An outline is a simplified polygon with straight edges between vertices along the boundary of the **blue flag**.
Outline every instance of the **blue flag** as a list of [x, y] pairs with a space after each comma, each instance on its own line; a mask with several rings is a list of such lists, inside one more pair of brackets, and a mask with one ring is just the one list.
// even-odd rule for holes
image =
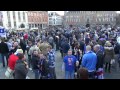
[[0, 29], [0, 33], [4, 33], [6, 31], [4, 29]]

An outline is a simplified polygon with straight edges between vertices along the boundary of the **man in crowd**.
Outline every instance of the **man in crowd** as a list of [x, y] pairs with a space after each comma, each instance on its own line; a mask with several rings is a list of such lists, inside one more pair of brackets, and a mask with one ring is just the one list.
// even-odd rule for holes
[[41, 52], [40, 57], [40, 59], [38, 65], [39, 63], [39, 67], [40, 75], [41, 73], [40, 79], [48, 79], [49, 77], [48, 78], [49, 70], [49, 66], [47, 60]]
[[33, 53], [31, 60], [32, 60], [32, 68], [35, 75], [35, 79], [39, 79], [39, 69], [38, 65], [39, 61], [39, 57], [38, 54], [39, 54], [37, 50], [34, 50]]
[[7, 62], [7, 66], [8, 64], [8, 57], [9, 49], [7, 44], [6, 44], [4, 39], [2, 39], [0, 45], [0, 51], [2, 59], [3, 67], [5, 67], [5, 58]]
[[61, 47], [62, 47], [63, 56], [66, 56], [68, 51], [70, 48], [69, 43], [68, 45], [68, 40], [67, 39], [62, 43]]
[[100, 45], [95, 45], [94, 48], [94, 50], [97, 56], [97, 60], [96, 69], [97, 73], [95, 74], [97, 74], [97, 78], [100, 79], [104, 79], [103, 75], [103, 71], [104, 59], [104, 55], [102, 51], [100, 49]]
[[49, 70], [50, 78], [52, 79], [56, 79], [55, 66], [55, 53], [53, 49], [52, 50], [52, 46], [49, 46], [48, 49], [47, 60], [48, 58]]
[[28, 65], [30, 70], [32, 70], [31, 67], [31, 55], [32, 54], [28, 53], [30, 49], [32, 46], [32, 42], [30, 41], [28, 41], [28, 44], [26, 48], [27, 48], [28, 60]]
[[75, 67], [76, 66], [79, 64], [79, 61], [77, 61], [76, 57], [72, 55], [72, 51], [70, 49], [68, 52], [68, 55], [65, 56], [63, 60], [63, 63], [62, 69], [64, 69], [63, 67], [65, 67], [65, 75], [65, 79], [74, 79]]
[[26, 61], [26, 58], [24, 54], [19, 54], [18, 57], [19, 58], [16, 62], [15, 69], [14, 75], [15, 73], [15, 79], [26, 79], [28, 71], [28, 65]]
[[16, 51], [19, 47], [18, 46], [18, 42], [14, 42], [13, 45], [13, 46], [10, 51], [10, 55], [16, 52]]
[[48, 40], [49, 43], [52, 47], [53, 49], [54, 45], [54, 40], [52, 36], [50, 36]]
[[95, 73], [97, 61], [97, 55], [92, 51], [91, 50], [91, 46], [87, 45], [89, 46], [86, 46], [86, 52], [83, 56], [82, 61], [82, 67], [83, 67], [87, 68], [89, 74], [89, 78], [90, 78], [94, 79], [95, 77]]

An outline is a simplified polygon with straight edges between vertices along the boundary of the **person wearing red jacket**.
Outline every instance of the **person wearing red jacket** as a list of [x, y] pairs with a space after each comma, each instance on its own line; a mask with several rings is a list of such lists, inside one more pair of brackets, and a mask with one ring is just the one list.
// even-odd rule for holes
[[17, 55], [19, 54], [23, 54], [23, 50], [21, 49], [17, 49], [17, 50], [14, 54], [10, 55], [8, 62], [8, 67], [12, 70], [14, 70], [15, 66], [17, 60], [19, 59]]
[[20, 55], [18, 54], [23, 54], [23, 50], [21, 49], [17, 49], [17, 50], [14, 54], [10, 55], [9, 59], [8, 60], [8, 67], [5, 73], [5, 77], [8, 79], [11, 79], [13, 77], [14, 79], [14, 73], [15, 69], [16, 61], [19, 60], [18, 56]]
[[28, 35], [27, 32], [24, 36], [24, 39], [27, 40], [28, 39]]

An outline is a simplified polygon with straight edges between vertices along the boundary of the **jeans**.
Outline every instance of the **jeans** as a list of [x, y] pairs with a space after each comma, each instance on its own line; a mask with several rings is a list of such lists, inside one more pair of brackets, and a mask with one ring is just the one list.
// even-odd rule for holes
[[60, 50], [61, 56], [63, 59], [63, 52], [64, 51]]
[[65, 71], [65, 79], [74, 79], [74, 75], [75, 71]]
[[39, 73], [39, 69], [34, 69], [33, 71], [35, 75], [35, 79], [39, 79], [40, 74]]
[[50, 43], [50, 44], [52, 47], [53, 49], [54, 47], [54, 43]]
[[7, 64], [8, 66], [8, 54], [7, 53], [5, 54], [1, 54], [2, 61], [3, 65], [4, 68], [5, 66], [5, 59], [6, 57]]
[[51, 80], [52, 79], [56, 79], [56, 77], [55, 68], [49, 68], [49, 72]]
[[88, 71], [89, 79], [95, 79], [95, 72], [93, 71], [94, 72], [89, 72]]
[[59, 45], [60, 44], [56, 43], [56, 51], [59, 50]]
[[28, 65], [30, 69], [31, 66], [31, 55], [28, 55]]
[[105, 63], [105, 73], [106, 71], [110, 72], [111, 68], [111, 66], [110, 61], [109, 63]]
[[114, 56], [115, 62], [115, 68], [117, 72], [118, 68], [118, 63], [120, 68], [119, 58], [119, 54], [115, 54]]

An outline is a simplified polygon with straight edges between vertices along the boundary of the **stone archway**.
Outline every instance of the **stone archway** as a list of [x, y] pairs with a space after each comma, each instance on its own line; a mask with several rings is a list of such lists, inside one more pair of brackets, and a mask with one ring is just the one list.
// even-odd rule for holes
[[25, 28], [25, 25], [22, 23], [20, 26], [20, 28]]

